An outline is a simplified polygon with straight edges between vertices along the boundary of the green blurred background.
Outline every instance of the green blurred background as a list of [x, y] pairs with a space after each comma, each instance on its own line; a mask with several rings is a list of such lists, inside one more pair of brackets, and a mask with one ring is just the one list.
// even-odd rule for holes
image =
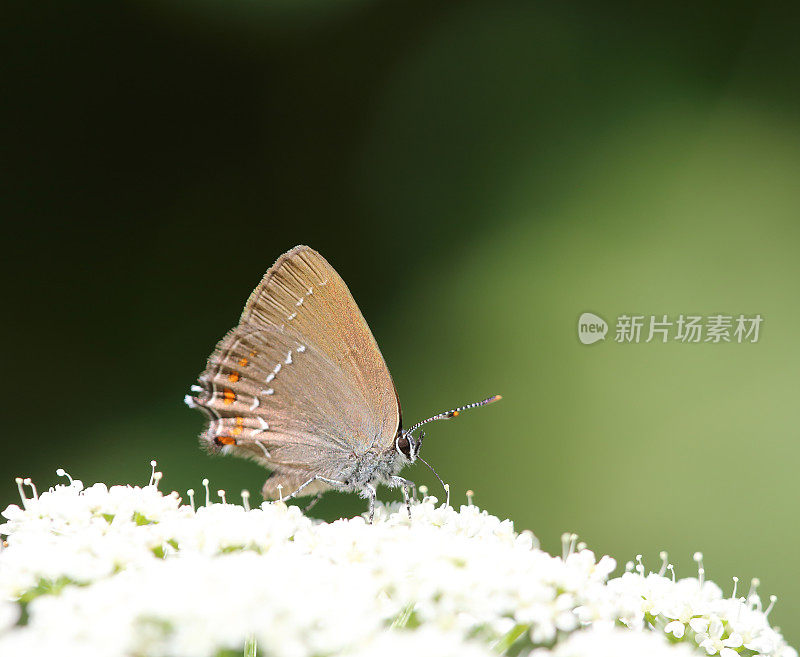
[[[650, 5], [627, 3], [236, 0], [108, 2], [6, 2], [0, 34], [3, 51], [2, 156], [4, 344], [4, 453], [0, 467], [0, 507], [17, 499], [13, 476], [32, 476], [41, 489], [55, 482], [57, 466], [86, 481], [147, 483], [152, 457], [165, 473], [162, 489], [199, 488], [203, 475], [237, 499], [240, 488], [260, 490], [265, 473], [252, 463], [209, 458], [196, 445], [203, 418], [181, 402], [216, 341], [234, 324], [250, 291], [279, 254], [300, 242], [318, 248], [347, 280], [391, 367], [408, 422], [499, 391], [503, 402], [430, 427], [424, 455], [451, 484], [455, 503], [472, 487], [479, 505], [534, 531], [552, 552], [563, 531], [576, 531], [594, 549], [624, 561], [641, 552], [650, 566], [666, 548], [682, 576], [696, 573], [690, 554], [703, 550], [708, 574], [730, 592], [730, 577], [761, 577], [764, 591], [781, 597], [773, 616], [794, 644], [800, 643], [798, 562], [800, 298], [800, 90], [797, 4], [762, 1]], [[575, 322], [582, 311], [595, 311], [612, 323], [619, 314], [760, 314], [765, 318], [758, 344], [579, 344]], [[327, 518], [363, 511], [363, 500], [330, 493], [313, 512]], [[405, 474], [441, 493], [420, 465]]]

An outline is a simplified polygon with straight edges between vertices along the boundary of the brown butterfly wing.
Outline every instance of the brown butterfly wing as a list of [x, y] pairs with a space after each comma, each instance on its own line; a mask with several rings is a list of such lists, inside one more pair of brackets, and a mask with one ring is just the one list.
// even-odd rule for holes
[[[286, 496], [314, 475], [337, 479], [340, 471], [371, 448], [389, 449], [400, 422], [400, 411], [393, 382], [375, 340], [344, 282], [322, 256], [307, 247], [296, 247], [280, 258], [251, 295], [238, 326], [219, 343], [200, 378], [200, 394], [189, 401], [209, 414], [210, 422], [200, 440], [210, 449], [252, 458], [274, 470], [263, 491], [270, 498], [278, 497], [278, 484]], [[309, 495], [326, 487], [317, 481], [302, 492]]]
[[240, 319], [240, 324], [259, 326], [270, 326], [311, 339], [328, 358], [342, 369], [350, 384], [362, 393], [382, 430], [382, 436], [390, 432], [393, 439], [399, 422], [398, 400], [393, 381], [377, 344], [346, 284], [334, 269], [319, 253], [307, 246], [297, 246], [279, 258], [250, 296]]

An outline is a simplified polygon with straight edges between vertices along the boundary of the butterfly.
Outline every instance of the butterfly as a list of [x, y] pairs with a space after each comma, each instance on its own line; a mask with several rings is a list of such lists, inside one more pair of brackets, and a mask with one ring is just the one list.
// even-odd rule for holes
[[415, 493], [415, 483], [398, 475], [402, 468], [418, 459], [430, 467], [419, 455], [425, 433], [413, 434], [428, 422], [456, 417], [464, 410], [497, 401], [500, 395], [437, 414], [404, 430], [400, 404], [395, 385], [375, 339], [343, 279], [319, 253], [306, 246], [297, 246], [278, 258], [248, 299], [238, 325], [218, 343], [185, 403], [206, 413], [209, 422], [200, 436], [201, 445], [214, 454], [232, 454], [254, 460], [272, 471], [261, 490], [266, 500], [287, 499], [303, 495], [319, 495], [331, 489], [358, 493], [369, 501], [369, 522], [373, 519], [377, 484], [402, 488], [410, 516], [409, 492]]

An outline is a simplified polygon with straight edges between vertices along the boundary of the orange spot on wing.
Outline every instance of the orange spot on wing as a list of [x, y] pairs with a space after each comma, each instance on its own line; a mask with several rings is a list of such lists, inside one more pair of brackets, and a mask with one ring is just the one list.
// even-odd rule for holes
[[243, 426], [244, 421], [243, 417], [239, 416], [238, 415], [235, 419], [235, 422], [237, 426]]
[[224, 436], [219, 436], [215, 438], [216, 442], [223, 445], [236, 445], [236, 440], [232, 436], [222, 435]]
[[233, 403], [237, 399], [235, 394], [230, 388], [225, 388], [223, 392], [223, 402], [228, 405]]
[[241, 367], [245, 367], [247, 366], [249, 361], [248, 358], [241, 358], [238, 362], [239, 366]]
[[243, 431], [243, 429], [241, 426], [237, 426], [232, 429], [231, 433], [235, 436], [241, 435]]
[[237, 372], [231, 372], [228, 376], [229, 381], [233, 383], [237, 382], [240, 378], [240, 374]]

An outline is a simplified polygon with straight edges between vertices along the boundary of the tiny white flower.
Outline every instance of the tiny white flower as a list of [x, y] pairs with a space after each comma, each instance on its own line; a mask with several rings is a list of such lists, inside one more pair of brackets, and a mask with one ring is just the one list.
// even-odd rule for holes
[[695, 633], [699, 635], [706, 635], [709, 628], [710, 619], [705, 618], [692, 618], [689, 622], [690, 626]]
[[664, 629], [665, 633], [672, 634], [675, 638], [680, 639], [684, 637], [685, 631], [685, 627], [684, 623], [678, 620], [673, 620], [666, 625]]

